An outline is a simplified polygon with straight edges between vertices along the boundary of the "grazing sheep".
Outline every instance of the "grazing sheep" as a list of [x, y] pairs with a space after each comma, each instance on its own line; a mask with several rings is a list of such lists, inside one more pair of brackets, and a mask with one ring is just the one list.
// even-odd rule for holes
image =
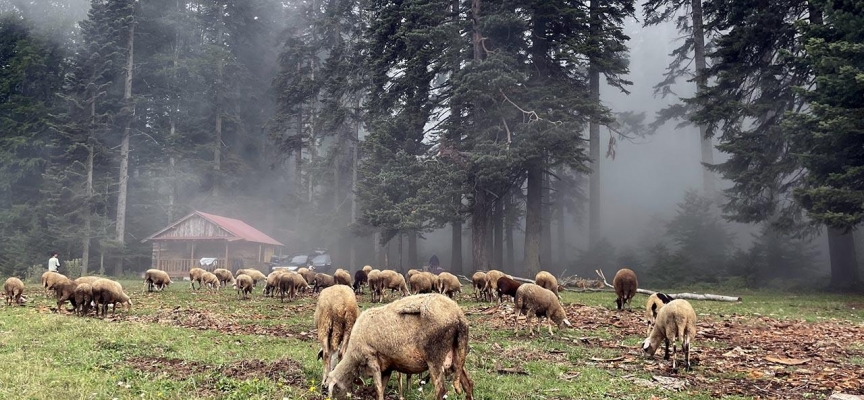
[[257, 287], [257, 283], [260, 281], [266, 282], [266, 277], [263, 273], [256, 269], [252, 268], [248, 268], [246, 269], [241, 269], [237, 271], [237, 275], [241, 274], [245, 274], [252, 278], [253, 282], [253, 286]]
[[92, 283], [99, 279], [103, 279], [105, 277], [95, 276], [84, 276], [82, 277], [76, 278], [75, 281], [76, 282], [80, 284], [85, 283], [93, 285], [92, 284]]
[[485, 289], [486, 285], [486, 273], [481, 271], [476, 271], [472, 276], [472, 282], [474, 290], [474, 294], [475, 300], [480, 300], [481, 298], [485, 301], [487, 301], [487, 293]]
[[293, 272], [287, 272], [279, 276], [279, 283], [280, 301], [284, 302], [286, 293], [291, 301], [296, 297], [297, 293], [307, 286], [304, 278], [298, 274]]
[[665, 351], [664, 360], [668, 360], [670, 341], [672, 342], [672, 369], [676, 370], [676, 343], [681, 340], [681, 346], [684, 357], [685, 368], [690, 370], [690, 344], [696, 334], [696, 315], [690, 303], [682, 299], [676, 299], [662, 307], [658, 313], [654, 326], [650, 334], [643, 343], [642, 350], [652, 357], [662, 342], [665, 342]]
[[393, 292], [397, 291], [397, 290], [401, 292], [403, 296], [407, 296], [410, 294], [404, 277], [400, 274], [391, 270], [383, 270], [379, 276], [379, 284], [382, 298], [384, 294], [384, 290], [389, 289]]
[[559, 287], [558, 282], [554, 275], [546, 271], [541, 271], [536, 274], [535, 279], [535, 284], [553, 292], [560, 300]]
[[10, 277], [5, 281], [4, 286], [4, 290], [6, 297], [7, 306], [12, 304], [13, 300], [17, 304], [22, 304], [21, 297], [25, 287], [23, 282], [19, 278], [15, 277]]
[[381, 282], [380, 271], [376, 269], [370, 271], [367, 275], [367, 279], [368, 285], [370, 290], [371, 302], [381, 302], [383, 295], [383, 291], [381, 287]]
[[438, 287], [440, 293], [447, 295], [448, 297], [453, 298], [457, 293], [461, 293], [461, 289], [462, 285], [458, 278], [454, 275], [448, 272], [443, 272], [438, 275], [439, 283]]
[[42, 274], [42, 283], [46, 290], [46, 291], [50, 291], [55, 290], [55, 285], [59, 282], [63, 282], [69, 279], [63, 275], [56, 272], [49, 271]]
[[362, 291], [363, 286], [368, 283], [368, 273], [362, 269], [355, 272], [354, 277], [353, 289], [356, 294], [363, 294], [363, 289]]
[[115, 281], [103, 278], [96, 280], [92, 285], [93, 301], [97, 307], [97, 316], [99, 313], [99, 305], [103, 306], [101, 314], [104, 318], [107, 313], [107, 308], [109, 304], [113, 304], [112, 316], [116, 310], [117, 303], [124, 304], [127, 312], [132, 303], [128, 296], [124, 292], [121, 285]]
[[507, 275], [500, 271], [496, 270], [491, 270], [486, 273], [486, 278], [485, 289], [488, 293], [489, 301], [492, 301], [493, 298], [497, 296], [497, 285], [498, 279], [502, 277]]
[[351, 331], [359, 314], [359, 308], [353, 291], [340, 285], [336, 285], [321, 291], [317, 303], [314, 318], [318, 339], [322, 349], [319, 355], [324, 364], [322, 382], [326, 379], [328, 374], [342, 357], [349, 341]]
[[410, 281], [410, 279], [413, 275], [421, 273], [423, 271], [416, 269], [409, 269], [405, 274], [406, 283], [408, 281]]
[[414, 294], [427, 293], [432, 293], [435, 289], [430, 278], [424, 274], [417, 273], [411, 275], [408, 282], [409, 289], [410, 293]]
[[420, 272], [429, 278], [432, 284], [433, 290], [438, 291], [440, 284], [439, 276], [427, 271]]
[[351, 336], [342, 359], [328, 375], [325, 381], [330, 397], [342, 396], [349, 391], [359, 373], [372, 376], [375, 385], [378, 400], [384, 400], [384, 390], [392, 373], [417, 374], [428, 371], [435, 390], [435, 399], [442, 400], [447, 392], [445, 385], [445, 373], [454, 373], [454, 389], [458, 394], [464, 391], [466, 399], [473, 400], [473, 383], [464, 364], [468, 353], [469, 326], [462, 310], [456, 302], [440, 294], [424, 294], [403, 298], [386, 305], [366, 310], [358, 318], [351, 332]]
[[193, 290], [195, 288], [194, 283], [199, 283], [198, 289], [201, 289], [203, 286], [202, 278], [204, 273], [206, 272], [204, 269], [195, 267], [197, 268], [191, 268], [189, 272], [190, 284]]
[[523, 284], [507, 276], [503, 276], [498, 279], [496, 285], [497, 289], [497, 294], [499, 305], [503, 300], [504, 296], [509, 296], [513, 299], [515, 304], [515, 296], [518, 288]]
[[296, 272], [302, 276], [306, 281], [308, 286], [312, 286], [314, 283], [314, 279], [316, 274], [314, 271], [307, 268], [299, 268]]
[[230, 270], [225, 269], [221, 268], [218, 268], [213, 271], [214, 276], [215, 274], [220, 281], [220, 285], [226, 287], [230, 284], [231, 285], [235, 285], [235, 278]]
[[92, 285], [86, 282], [82, 282], [77, 284], [77, 286], [74, 291], [74, 297], [76, 306], [75, 310], [77, 314], [82, 316], [88, 314], [93, 297]]
[[650, 334], [654, 324], [657, 314], [662, 307], [670, 302], [674, 299], [667, 295], [662, 293], [656, 293], [649, 296], [646, 305], [646, 317], [648, 321], [648, 334]]
[[374, 268], [369, 265], [365, 265], [362, 269], [368, 275]]
[[201, 276], [201, 283], [207, 287], [212, 290], [218, 290], [220, 287], [220, 282], [218, 278], [213, 273], [205, 271]]
[[248, 299], [248, 294], [251, 293], [253, 286], [253, 282], [252, 278], [245, 274], [239, 274], [234, 280], [233, 287], [237, 290], [238, 296], [243, 298], [241, 299]]
[[526, 322], [529, 326], [529, 333], [533, 336], [533, 327], [530, 323], [532, 316], [536, 315], [538, 319], [545, 316], [550, 323], [548, 327], [550, 335], [553, 335], [551, 322], [555, 323], [560, 330], [562, 327], [562, 323], [570, 327], [572, 326], [567, 318], [564, 310], [557, 297], [550, 291], [535, 284], [526, 283], [521, 285], [517, 290], [514, 302], [515, 320], [515, 326], [514, 333], [518, 333], [518, 315], [525, 314], [527, 318]]
[[350, 287], [352, 284], [352, 280], [350, 274], [345, 270], [340, 268], [335, 271], [333, 276], [335, 281], [335, 284], [340, 285], [345, 285]]
[[334, 277], [328, 274], [322, 273], [316, 273], [313, 283], [313, 292], [320, 292], [321, 289], [326, 288], [332, 286], [336, 284]]
[[151, 292], [155, 289], [162, 291], [166, 286], [170, 285], [171, 281], [169, 276], [166, 272], [156, 269], [150, 269], [145, 272], [144, 277], [144, 282], [145, 286], [144, 290]]
[[279, 277], [288, 271], [282, 270], [277, 270], [270, 273], [267, 277], [263, 291], [264, 297], [275, 297], [275, 293], [279, 286]]
[[53, 286], [56, 295], [57, 303], [57, 311], [61, 310], [62, 305], [68, 300], [72, 306], [72, 310], [77, 309], [77, 304], [75, 301], [75, 290], [78, 285], [78, 283], [67, 278], [67, 279], [61, 281], [55, 282]]
[[613, 286], [617, 295], [616, 304], [618, 310], [622, 310], [625, 303], [632, 309], [632, 299], [637, 292], [638, 284], [637, 278], [634, 272], [630, 269], [624, 268], [617, 272], [613, 280]]

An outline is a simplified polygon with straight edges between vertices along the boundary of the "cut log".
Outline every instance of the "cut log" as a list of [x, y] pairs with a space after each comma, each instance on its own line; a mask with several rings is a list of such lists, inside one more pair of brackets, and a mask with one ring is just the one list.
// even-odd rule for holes
[[[697, 300], [705, 300], [729, 302], [741, 302], [742, 298], [741, 297], [710, 294], [680, 293], [665, 293], [674, 299]], [[594, 270], [606, 286], [614, 289], [614, 287], [606, 281], [605, 274], [600, 270]], [[636, 292], [648, 295], [654, 294], [659, 292], [645, 289], [638, 288]]]

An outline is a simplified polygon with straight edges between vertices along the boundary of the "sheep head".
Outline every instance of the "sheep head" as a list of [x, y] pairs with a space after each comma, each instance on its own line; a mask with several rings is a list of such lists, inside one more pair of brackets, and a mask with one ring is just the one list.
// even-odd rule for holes
[[652, 335], [645, 339], [642, 345], [642, 349], [646, 354], [648, 356], [653, 356], [656, 352], [659, 347], [661, 339], [658, 337], [655, 338], [655, 335]]
[[568, 327], [573, 327], [569, 321], [566, 317], [566, 314], [563, 308], [559, 306], [554, 309], [551, 314], [550, 317], [556, 324], [559, 329], [561, 328], [562, 324]]

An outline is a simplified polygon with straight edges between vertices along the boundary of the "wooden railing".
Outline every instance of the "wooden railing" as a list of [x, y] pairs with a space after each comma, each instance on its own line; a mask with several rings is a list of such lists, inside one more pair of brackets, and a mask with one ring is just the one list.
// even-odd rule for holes
[[223, 268], [230, 269], [227, 263], [227, 260], [223, 258], [219, 258], [216, 262], [215, 266], [202, 266], [199, 264], [199, 260], [181, 259], [159, 260], [156, 268], [165, 272], [172, 277], [183, 277], [188, 275], [191, 268], [198, 267], [208, 271], [212, 271], [217, 268]]

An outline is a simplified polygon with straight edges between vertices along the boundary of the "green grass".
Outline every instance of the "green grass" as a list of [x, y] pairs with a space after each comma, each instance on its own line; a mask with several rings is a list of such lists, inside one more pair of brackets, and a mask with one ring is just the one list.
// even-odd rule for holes
[[[123, 281], [124, 286], [134, 302], [131, 312], [112, 319], [84, 318], [50, 311], [56, 301], [45, 297], [37, 285], [28, 286], [29, 303], [23, 307], [0, 307], [0, 398], [62, 399], [175, 399], [184, 398], [265, 399], [324, 399], [319, 390], [321, 365], [316, 359], [318, 346], [311, 334], [315, 299], [309, 296], [290, 303], [262, 297], [259, 288], [250, 300], [238, 300], [230, 289], [215, 293], [189, 290], [188, 282], [176, 282], [163, 293], [141, 293], [141, 282]], [[475, 399], [593, 399], [597, 398], [642, 399], [654, 397], [670, 399], [702, 399], [715, 398], [705, 383], [676, 392], [635, 384], [632, 380], [665, 373], [648, 367], [661, 362], [659, 355], [653, 362], [638, 356], [638, 345], [644, 337], [640, 320], [637, 334], [622, 334], [621, 329], [607, 323], [577, 324], [578, 329], [558, 331], [551, 338], [545, 328], [531, 338], [524, 328], [518, 337], [513, 334], [512, 318], [481, 313], [491, 305], [472, 301], [464, 295], [460, 302], [468, 313], [472, 336], [468, 367], [475, 384]], [[835, 295], [795, 295], [776, 293], [747, 292], [743, 303], [691, 302], [702, 320], [721, 320], [732, 315], [747, 318], [766, 317], [814, 322], [845, 321], [861, 325], [864, 321], [863, 298]], [[615, 306], [613, 293], [564, 293], [564, 303], [611, 309]], [[848, 343], [848, 365], [864, 365], [864, 342]], [[432, 386], [428, 383], [420, 389], [415, 378], [408, 400], [431, 399]], [[617, 318], [639, 320], [644, 297], [635, 298], [634, 312], [615, 314]], [[615, 367], [603, 361], [622, 356], [634, 359]], [[204, 312], [206, 329], [196, 329], [195, 312]], [[498, 373], [498, 367], [523, 370], [527, 375]], [[723, 342], [695, 344], [704, 348], [723, 348]], [[702, 376], [698, 367], [680, 376], [693, 378]], [[706, 377], [705, 381], [740, 377], [740, 375]], [[364, 309], [370, 307], [367, 294], [360, 306]], [[450, 399], [456, 398], [448, 384]]]

